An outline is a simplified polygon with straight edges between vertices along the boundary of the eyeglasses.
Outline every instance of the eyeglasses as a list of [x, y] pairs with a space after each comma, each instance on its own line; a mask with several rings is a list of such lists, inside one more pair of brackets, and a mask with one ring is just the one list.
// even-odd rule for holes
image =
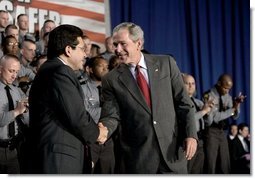
[[18, 46], [19, 45], [18, 42], [10, 42], [6, 44], [9, 46]]
[[75, 46], [81, 49], [83, 51], [85, 51], [85, 47], [83, 47]]

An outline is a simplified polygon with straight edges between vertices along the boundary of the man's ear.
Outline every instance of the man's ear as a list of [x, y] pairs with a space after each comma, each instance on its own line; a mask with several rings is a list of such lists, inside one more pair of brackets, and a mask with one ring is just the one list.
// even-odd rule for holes
[[138, 46], [138, 49], [141, 50], [142, 48], [142, 42], [140, 38], [137, 42]]
[[90, 66], [88, 69], [89, 69], [89, 73], [92, 74], [93, 74], [93, 70]]
[[66, 46], [65, 49], [65, 56], [70, 57], [72, 50], [73, 50], [71, 46]]

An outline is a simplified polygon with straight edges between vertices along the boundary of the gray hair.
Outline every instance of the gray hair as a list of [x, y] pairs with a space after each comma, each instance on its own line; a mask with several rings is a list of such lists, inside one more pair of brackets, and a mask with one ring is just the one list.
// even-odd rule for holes
[[0, 59], [0, 66], [3, 66], [6, 62], [7, 60], [12, 59], [20, 63], [19, 59], [16, 55], [10, 54], [5, 54], [7, 55], [3, 55]]
[[128, 30], [130, 35], [129, 34], [130, 40], [131, 38], [133, 42], [134, 42], [140, 39], [142, 42], [142, 46], [144, 43], [144, 33], [140, 26], [137, 25], [133, 23], [129, 22], [124, 22], [118, 25], [113, 29], [113, 33], [115, 33], [119, 31], [121, 29], [126, 29]]

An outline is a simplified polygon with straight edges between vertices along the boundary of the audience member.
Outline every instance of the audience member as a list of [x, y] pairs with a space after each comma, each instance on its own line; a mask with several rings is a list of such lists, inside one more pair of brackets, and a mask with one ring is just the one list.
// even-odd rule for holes
[[91, 58], [91, 49], [92, 45], [91, 41], [89, 37], [85, 35], [83, 35], [82, 38], [84, 42], [85, 46], [84, 45], [85, 49], [86, 58]]
[[44, 55], [42, 54], [46, 55], [47, 54], [47, 50], [46, 47], [47, 49], [48, 38], [49, 32], [53, 30], [56, 26], [55, 22], [52, 20], [49, 19], [45, 21], [42, 28], [41, 27], [40, 37], [39, 41], [36, 42], [37, 50], [37, 54], [40, 55]]
[[104, 59], [108, 60], [109, 63], [110, 58], [115, 55], [114, 52], [115, 52], [115, 48], [113, 44], [113, 40], [111, 36], [109, 38], [108, 36], [105, 40], [105, 49], [106, 47], [105, 53], [104, 51], [101, 55]]
[[232, 123], [229, 128], [229, 131], [227, 137], [229, 143], [235, 138], [238, 133], [238, 127], [236, 123]]
[[91, 48], [91, 57], [95, 57], [100, 55], [100, 46], [96, 44], [92, 43]]
[[2, 43], [2, 39], [3, 39], [5, 35], [4, 33], [5, 29], [9, 23], [9, 16], [8, 12], [4, 10], [0, 10], [0, 44]]
[[29, 18], [27, 14], [19, 14], [17, 17], [17, 24], [19, 28], [19, 44], [23, 44], [22, 43], [24, 39], [25, 35], [35, 39], [32, 34], [29, 33]]
[[[141, 51], [144, 42], [143, 31], [138, 25], [131, 23], [123, 23], [114, 28], [113, 33], [113, 39], [116, 49], [115, 53], [120, 58], [123, 63], [119, 67], [114, 69], [103, 77], [102, 81], [103, 105], [100, 120], [109, 130], [108, 139], [117, 128], [120, 141], [119, 172], [129, 174], [178, 173], [187, 173], [187, 159], [190, 160], [196, 152], [197, 142], [197, 138], [194, 115], [194, 108], [190, 99], [185, 90], [181, 74], [173, 58], [169, 56], [159, 56], [142, 54]], [[99, 140], [102, 143], [106, 140]], [[186, 145], [182, 146], [183, 142]]]
[[14, 36], [17, 40], [19, 43], [19, 31], [17, 26], [13, 24], [9, 24], [5, 29], [5, 36], [9, 36], [10, 35]]
[[21, 69], [18, 74], [18, 77], [22, 77], [25, 76], [29, 77], [29, 79], [31, 82], [34, 78], [35, 77], [35, 73], [33, 71], [33, 67], [29, 64], [34, 60], [36, 49], [36, 45], [34, 41], [27, 39], [25, 39], [22, 43], [20, 51], [21, 57]]
[[[18, 87], [21, 88], [22, 91], [28, 96], [29, 96], [29, 92], [31, 85], [32, 81], [30, 80], [28, 76], [21, 76], [23, 77], [19, 77], [18, 80], [19, 84]], [[42, 56], [38, 56], [37, 55], [36, 60], [32, 61], [30, 65], [33, 67], [33, 71], [35, 75], [36, 74], [43, 63], [47, 60], [47, 56], [45, 55], [40, 55]]]
[[47, 60], [39, 70], [35, 79], [32, 84], [29, 95], [30, 113], [30, 121], [28, 141], [30, 151], [28, 156], [29, 162], [28, 168], [30, 173], [73, 174], [79, 174], [84, 173], [85, 168], [90, 168], [91, 161], [87, 158], [86, 144], [96, 142], [96, 140], [106, 140], [108, 130], [100, 123], [97, 125], [86, 112], [84, 104], [84, 94], [77, 78], [74, 72], [76, 70], [82, 69], [84, 62], [85, 55], [84, 48], [84, 43], [82, 39], [82, 30], [76, 26], [70, 25], [60, 25], [50, 32], [48, 46]]
[[4, 55], [0, 60], [0, 121], [0, 174], [16, 174], [20, 173], [20, 168], [18, 156], [19, 155], [19, 146], [23, 139], [21, 127], [24, 125], [28, 125], [28, 113], [25, 113], [27, 106], [27, 101], [23, 100], [26, 96], [22, 95], [18, 89], [18, 88], [13, 85], [13, 81], [14, 81], [20, 68], [20, 63], [17, 57], [14, 55], [8, 54], [10, 55]]
[[[84, 91], [85, 101], [84, 99], [86, 109], [89, 113], [95, 122], [96, 123], [98, 123], [100, 117], [101, 111], [101, 79], [107, 72], [108, 74], [108, 63], [103, 57], [97, 56], [99, 57], [94, 57], [88, 60], [91, 62], [87, 64], [90, 72], [89, 75], [88, 79], [86, 83], [82, 85], [83, 93]], [[99, 174], [113, 174], [114, 172], [115, 162], [114, 157], [113, 142], [111, 138], [103, 145], [100, 145], [98, 142], [90, 144], [91, 154], [93, 164], [92, 173]]]
[[204, 125], [204, 121], [203, 117], [208, 114], [211, 110], [213, 106], [213, 101], [209, 100], [205, 103], [195, 97], [196, 89], [196, 85], [194, 77], [188, 74], [183, 74], [183, 81], [189, 96], [191, 99], [195, 107], [195, 115], [196, 127], [198, 138], [198, 145], [197, 150], [194, 156], [191, 160], [188, 161], [188, 172], [192, 174], [200, 174], [204, 173]]
[[250, 142], [248, 139], [249, 129], [248, 125], [244, 123], [240, 123], [238, 126], [238, 134], [232, 141], [231, 149], [230, 151], [230, 155], [232, 159], [233, 163], [232, 173], [239, 174], [250, 174]]
[[204, 100], [205, 102], [213, 98], [215, 104], [210, 114], [206, 116], [205, 121], [206, 126], [205, 135], [205, 153], [206, 161], [205, 159], [207, 170], [205, 171], [209, 174], [221, 173], [226, 174], [230, 174], [230, 162], [228, 142], [224, 130], [225, 127], [228, 127], [227, 123], [226, 123], [229, 117], [233, 117], [234, 119], [238, 118], [240, 111], [240, 105], [246, 97], [240, 94], [234, 101], [229, 93], [233, 85], [233, 82], [231, 76], [227, 74], [222, 74], [219, 78], [217, 84], [214, 85], [214, 87], [204, 94]]
[[22, 43], [20, 51], [21, 55], [21, 65], [22, 63], [25, 67], [30, 68], [31, 68], [30, 63], [33, 61], [36, 54], [36, 46], [35, 41], [28, 39], [24, 39]]
[[37, 56], [35, 60], [31, 62], [31, 65], [33, 68], [34, 73], [36, 74], [40, 68], [43, 63], [46, 62], [47, 58], [47, 55], [39, 55], [41, 56]]
[[108, 68], [109, 66], [109, 71], [110, 71], [114, 68], [119, 66], [121, 63], [121, 61], [119, 57], [115, 55], [113, 56], [109, 59], [109, 64]]
[[7, 54], [12, 54], [18, 56], [19, 52], [19, 47], [17, 39], [13, 36], [11, 35], [9, 35], [5, 37], [4, 38], [2, 42], [2, 51], [4, 55]]

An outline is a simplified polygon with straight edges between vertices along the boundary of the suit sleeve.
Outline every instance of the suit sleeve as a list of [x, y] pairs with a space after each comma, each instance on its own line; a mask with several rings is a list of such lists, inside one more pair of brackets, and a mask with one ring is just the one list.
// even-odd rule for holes
[[119, 108], [115, 98], [111, 87], [108, 81], [106, 81], [108, 80], [103, 78], [102, 83], [103, 104], [101, 112], [100, 122], [102, 122], [104, 126], [105, 126], [108, 128], [109, 134], [108, 132], [108, 137], [110, 137], [115, 130], [116, 130], [118, 126], [119, 114]]
[[186, 133], [184, 137], [192, 137], [197, 139], [197, 135], [195, 121], [195, 109], [193, 104], [184, 87], [184, 85], [179, 68], [178, 68], [174, 59], [170, 59], [170, 74], [171, 78], [173, 95], [174, 103], [178, 120], [179, 122], [180, 130], [183, 132], [182, 130], [186, 131]]
[[83, 93], [78, 81], [73, 74], [68, 71], [64, 70], [59, 70], [59, 72], [54, 73], [53, 82], [52, 86], [53, 86], [52, 100], [54, 100], [54, 104], [58, 104], [54, 107], [57, 111], [60, 116], [62, 125], [71, 130], [69, 131], [78, 137], [78, 138], [82, 139], [87, 142], [95, 142], [99, 135], [99, 130], [97, 126], [93, 120], [88, 114], [85, 109], [83, 99]]

